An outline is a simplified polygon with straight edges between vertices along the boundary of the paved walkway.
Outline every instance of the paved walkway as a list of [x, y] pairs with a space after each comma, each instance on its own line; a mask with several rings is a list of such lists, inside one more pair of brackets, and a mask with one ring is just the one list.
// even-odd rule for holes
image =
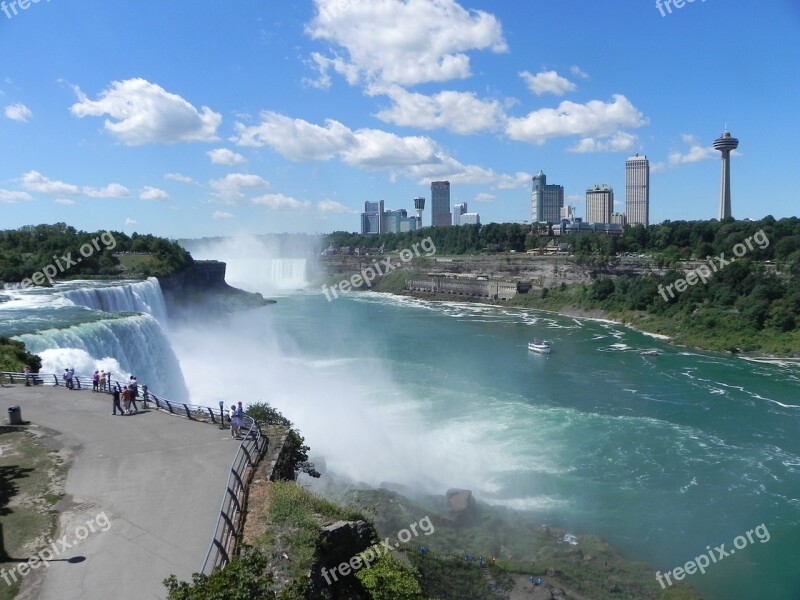
[[[20, 405], [22, 419], [61, 432], [55, 439], [74, 453], [74, 460], [66, 482], [69, 505], [61, 515], [58, 537], [65, 535], [76, 544], [57, 558], [86, 557], [82, 562], [55, 561], [27, 576], [22, 595], [43, 600], [150, 599], [167, 597], [161, 581], [173, 573], [181, 580], [191, 581], [191, 574], [199, 569], [209, 545], [228, 474], [238, 444], [214, 425], [189, 421], [154, 410], [130, 416], [111, 416], [111, 395], [41, 386], [28, 387], [18, 385], [0, 387], [0, 408], [6, 418], [8, 406]], [[94, 519], [94, 530], [77, 542], [86, 532], [79, 527]], [[103, 512], [108, 518], [110, 526], [96, 517]]]

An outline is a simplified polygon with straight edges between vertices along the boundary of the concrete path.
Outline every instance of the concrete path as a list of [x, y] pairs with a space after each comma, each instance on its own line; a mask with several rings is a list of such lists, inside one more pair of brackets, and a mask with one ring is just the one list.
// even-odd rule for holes
[[56, 539], [64, 535], [72, 547], [63, 551], [57, 558], [86, 557], [82, 562], [54, 561], [27, 576], [22, 596], [44, 600], [141, 599], [166, 598], [162, 580], [172, 574], [188, 582], [205, 558], [237, 443], [215, 425], [194, 422], [154, 410], [130, 416], [111, 416], [111, 395], [41, 386], [28, 387], [17, 385], [0, 387], [0, 406], [4, 422], [9, 406], [20, 405], [22, 419], [60, 432], [55, 439], [74, 452], [74, 460], [66, 482], [67, 500]]

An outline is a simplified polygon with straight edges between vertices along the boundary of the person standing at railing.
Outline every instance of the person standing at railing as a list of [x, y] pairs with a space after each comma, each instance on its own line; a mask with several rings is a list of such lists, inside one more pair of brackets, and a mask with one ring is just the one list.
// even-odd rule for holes
[[106, 374], [104, 370], [101, 370], [99, 380], [99, 386], [100, 392], [105, 392], [106, 390]]
[[100, 378], [99, 371], [97, 370], [96, 369], [92, 376], [92, 392], [96, 394], [99, 390], [99, 382]]
[[27, 364], [24, 368], [25, 384], [28, 387], [32, 385], [32, 380], [33, 380], [30, 367]]
[[238, 421], [239, 427], [238, 434], [241, 435], [242, 428], [244, 425], [244, 417], [245, 415], [241, 401], [237, 402], [236, 414]]

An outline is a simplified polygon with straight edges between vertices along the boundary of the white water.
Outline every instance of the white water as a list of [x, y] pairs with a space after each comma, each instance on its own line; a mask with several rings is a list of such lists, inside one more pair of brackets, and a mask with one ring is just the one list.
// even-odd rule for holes
[[106, 312], [141, 312], [149, 314], [165, 325], [167, 321], [167, 312], [165, 302], [158, 280], [154, 278], [149, 278], [145, 281], [129, 283], [123, 285], [106, 287], [83, 287], [65, 292], [64, 295], [75, 304]]

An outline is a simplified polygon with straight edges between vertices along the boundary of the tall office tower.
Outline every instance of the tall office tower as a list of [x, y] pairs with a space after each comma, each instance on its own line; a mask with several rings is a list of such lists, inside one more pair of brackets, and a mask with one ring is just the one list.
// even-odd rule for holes
[[461, 215], [460, 220], [460, 225], [464, 226], [465, 225], [480, 225], [480, 218], [479, 213], [475, 212], [470, 213], [465, 213]]
[[560, 213], [561, 221], [566, 220], [572, 222], [575, 218], [575, 206], [565, 206], [561, 208]]
[[365, 210], [361, 215], [361, 235], [378, 234], [382, 234], [384, 231], [383, 224], [384, 200], [376, 202], [365, 202]]
[[468, 212], [467, 203], [460, 203], [453, 206], [452, 221], [452, 226], [458, 226], [462, 224], [461, 216]]
[[586, 222], [591, 223], [611, 223], [611, 216], [613, 208], [613, 189], [609, 186], [604, 184], [602, 185], [595, 185], [587, 189], [586, 194]]
[[733, 138], [726, 129], [721, 136], [714, 141], [714, 148], [721, 152], [722, 165], [721, 178], [721, 185], [719, 211], [719, 220], [731, 217], [730, 180], [730, 152], [738, 147], [739, 139]]
[[558, 223], [561, 219], [561, 210], [564, 204], [564, 190], [563, 186], [546, 183], [546, 176], [540, 169], [532, 179], [532, 193], [531, 197], [532, 223]]
[[627, 159], [625, 164], [626, 168], [626, 217], [627, 223], [632, 225], [641, 224], [645, 226], [649, 226], [649, 162], [646, 156], [642, 156], [636, 155]]
[[626, 213], [619, 213], [615, 212], [611, 214], [610, 222], [613, 224], [625, 225], [627, 221]]
[[431, 183], [431, 196], [432, 204], [431, 208], [432, 216], [431, 225], [434, 227], [446, 227], [451, 225], [450, 202], [450, 181], [435, 181]]
[[414, 199], [414, 204], [415, 210], [417, 214], [417, 223], [416, 228], [421, 230], [422, 226], [422, 216], [425, 206], [425, 198], [419, 197]]

